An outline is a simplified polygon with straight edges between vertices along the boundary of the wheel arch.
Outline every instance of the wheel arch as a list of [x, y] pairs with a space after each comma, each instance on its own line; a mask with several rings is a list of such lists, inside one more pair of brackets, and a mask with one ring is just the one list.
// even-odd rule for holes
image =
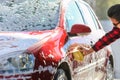
[[68, 80], [72, 80], [71, 76], [71, 72], [69, 66], [67, 62], [63, 62], [63, 64], [62, 62], [58, 68], [59, 69], [63, 69], [64, 70], [66, 75], [67, 75], [68, 79]]

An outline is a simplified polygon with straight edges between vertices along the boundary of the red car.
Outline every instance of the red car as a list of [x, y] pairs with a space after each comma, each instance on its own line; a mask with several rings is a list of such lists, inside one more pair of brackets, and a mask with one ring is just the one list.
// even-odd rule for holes
[[89, 48], [105, 33], [95, 14], [87, 3], [81, 0], [25, 0], [19, 1], [15, 0], [10, 2], [5, 0], [6, 1], [1, 2], [0, 9], [1, 10], [0, 15], [0, 45], [0, 80], [108, 80], [106, 79], [112, 80], [113, 78], [113, 61], [112, 52], [109, 46], [95, 53], [95, 52], [86, 56], [81, 55], [79, 49], [84, 46], [84, 47]]

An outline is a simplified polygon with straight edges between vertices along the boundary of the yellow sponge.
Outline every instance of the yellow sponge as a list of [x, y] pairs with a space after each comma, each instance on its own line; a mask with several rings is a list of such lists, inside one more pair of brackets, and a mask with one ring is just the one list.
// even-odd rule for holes
[[73, 54], [74, 60], [81, 61], [85, 60], [84, 59], [84, 57], [83, 53], [78, 50], [74, 51]]

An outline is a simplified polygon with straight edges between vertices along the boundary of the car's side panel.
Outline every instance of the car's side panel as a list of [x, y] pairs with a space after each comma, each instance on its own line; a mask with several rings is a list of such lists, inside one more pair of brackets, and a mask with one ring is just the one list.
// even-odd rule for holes
[[[82, 34], [79, 36], [75, 36], [69, 39], [69, 40], [64, 47], [64, 49], [66, 52], [67, 58], [66, 58], [69, 63], [70, 61], [70, 65], [72, 68], [72, 72], [73, 70], [72, 75], [73, 75], [75, 80], [84, 80], [85, 78], [86, 77], [92, 80], [95, 79], [103, 79], [105, 72], [105, 63], [107, 55], [107, 50], [105, 49], [100, 50], [99, 52], [90, 54], [86, 56], [85, 55], [83, 62], [82, 60], [80, 61], [81, 60], [76, 60], [73, 54], [75, 54], [71, 51], [73, 51], [73, 49], [79, 46], [81, 46], [85, 45], [89, 47], [91, 46], [91, 41], [92, 41], [96, 42], [103, 34], [96, 35], [98, 34], [96, 33], [102, 33], [102, 31], [95, 31], [97, 32], [90, 33], [86, 35], [87, 34]], [[93, 38], [96, 37], [95, 39]], [[98, 75], [100, 74], [101, 76]]]
[[[101, 28], [98, 27], [100, 26], [98, 22], [94, 20], [98, 20], [97, 19], [94, 15], [93, 13], [92, 15], [92, 11], [88, 13], [90, 14], [89, 15], [88, 19], [84, 14], [86, 14], [82, 12], [84, 12], [84, 10], [83, 6], [82, 8], [83, 10], [81, 10], [80, 6], [85, 5], [83, 2], [82, 5], [79, 6], [79, 3], [77, 1], [71, 1], [68, 5], [67, 10], [66, 8], [66, 13], [65, 17], [66, 21], [66, 30], [69, 32], [72, 26], [72, 25], [77, 24], [84, 24], [88, 25], [88, 23], [86, 21], [92, 20], [92, 22], [94, 26], [91, 25], [88, 26], [90, 27], [92, 31], [93, 32], [86, 35], [82, 34], [82, 36], [80, 33], [80, 36], [76, 36], [73, 38], [69, 39], [69, 40], [64, 47], [65, 50], [67, 54], [67, 59], [69, 63], [70, 61], [70, 66], [72, 66], [72, 71], [71, 73], [75, 80], [84, 80], [86, 76], [87, 77], [92, 80], [95, 79], [102, 79], [104, 74], [105, 74], [104, 70], [106, 69], [102, 70], [104, 71], [98, 70], [99, 68], [102, 69], [105, 67], [104, 64], [106, 59], [106, 55], [107, 51], [103, 49], [104, 50], [99, 51], [98, 53], [94, 53], [87, 56], [85, 56], [83, 61], [79, 61], [75, 60], [74, 56], [72, 55], [74, 54], [70, 54], [69, 51], [68, 51], [71, 46], [73, 47], [74, 45], [74, 48], [78, 46], [76, 44], [80, 45], [84, 45], [83, 44], [90, 47], [91, 46], [103, 35], [104, 35], [104, 30], [103, 32]], [[100, 74], [103, 76], [98, 76], [98, 74]], [[98, 26], [95, 27], [95, 25], [96, 25]], [[76, 12], [77, 14], [74, 13]], [[92, 75], [91, 73], [92, 71]], [[87, 10], [86, 8], [88, 7], [85, 8]], [[72, 9], [73, 8], [75, 9]], [[76, 17], [77, 16], [79, 17]], [[89, 20], [86, 20], [87, 19]]]

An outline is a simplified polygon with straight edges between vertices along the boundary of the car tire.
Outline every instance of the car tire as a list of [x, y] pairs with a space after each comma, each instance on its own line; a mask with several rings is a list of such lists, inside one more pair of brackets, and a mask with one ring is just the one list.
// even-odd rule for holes
[[113, 63], [113, 59], [112, 54], [109, 58], [109, 60], [107, 64], [107, 71], [106, 80], [114, 80], [114, 68]]
[[62, 69], [58, 69], [55, 75], [53, 80], [68, 80], [67, 76], [64, 70]]

